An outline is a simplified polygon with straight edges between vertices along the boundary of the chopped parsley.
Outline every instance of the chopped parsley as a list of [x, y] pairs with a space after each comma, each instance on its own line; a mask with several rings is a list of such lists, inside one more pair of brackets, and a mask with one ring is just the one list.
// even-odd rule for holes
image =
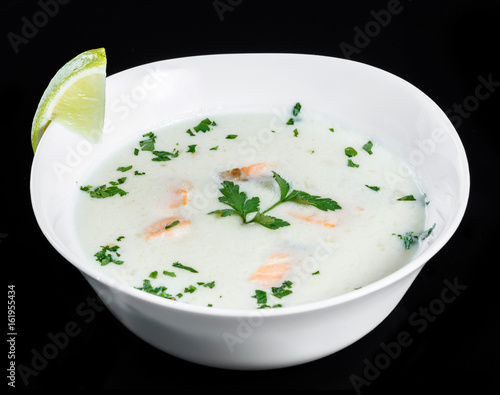
[[348, 147], [344, 149], [346, 156], [350, 157], [349, 158], [353, 157], [357, 155], [357, 151], [353, 148], [352, 147]]
[[122, 184], [126, 181], [126, 177], [123, 177], [116, 180], [118, 181], [110, 181], [111, 186], [106, 186], [106, 184], [96, 187], [92, 190], [93, 187], [89, 185], [80, 187], [80, 191], [88, 192], [91, 198], [105, 198], [113, 196], [117, 194], [123, 196], [127, 194], [127, 192], [117, 186]]
[[397, 199], [397, 201], [416, 201], [416, 198], [412, 195], [407, 195]]
[[226, 136], [226, 139], [235, 139], [239, 136], [234, 134], [230, 134]]
[[136, 170], [134, 171], [134, 175], [141, 176], [139, 175], [144, 175], [147, 173], [143, 172], [140, 172]]
[[431, 234], [434, 229], [436, 225], [435, 222], [429, 229], [423, 232], [420, 236], [420, 240], [424, 240]]
[[332, 132], [334, 132], [334, 128], [330, 128], [328, 129]]
[[172, 157], [173, 158], [174, 158], [178, 157], [179, 153], [179, 151], [175, 149], [174, 148], [173, 152], [161, 151], [153, 151], [152, 154], [156, 156], [156, 157], [151, 160], [153, 161], [170, 161]]
[[179, 224], [180, 224], [180, 221], [178, 220], [176, 220], [171, 223], [165, 226], [165, 230], [166, 230], [170, 229]]
[[176, 277], [176, 274], [174, 272], [170, 272], [165, 270], [164, 269], [163, 274], [171, 277]]
[[291, 287], [293, 283], [290, 281], [284, 281], [280, 287], [272, 287], [272, 295], [280, 299], [292, 293]]
[[394, 232], [393, 234], [400, 238], [403, 242], [404, 243], [404, 247], [406, 250], [410, 249], [411, 246], [417, 242], [418, 238], [418, 236], [413, 235], [413, 232], [406, 232], [405, 235], [399, 235], [401, 234], [396, 235]]
[[141, 140], [139, 143], [140, 146], [142, 151], [154, 151], [155, 147], [156, 138], [157, 136], [152, 132], [151, 132], [144, 134], [143, 137], [147, 137], [147, 139]]
[[347, 166], [350, 167], [356, 168], [360, 166], [359, 165], [355, 163], [350, 159], [348, 159], [348, 161]]
[[217, 146], [210, 148], [210, 150], [218, 150], [218, 144]]
[[374, 191], [379, 191], [380, 189], [381, 188], [377, 186], [373, 186], [365, 185], [366, 187]]
[[294, 125], [294, 118], [290, 118], [286, 123], [288, 125]]
[[294, 137], [298, 137], [299, 133], [297, 129], [297, 128], [293, 130]]
[[131, 169], [132, 169], [133, 166], [131, 164], [130, 166], [124, 167], [118, 167], [116, 170], [118, 171], [125, 172]]
[[158, 271], [154, 271], [150, 273], [149, 276], [151, 278], [156, 279], [158, 275]]
[[[260, 201], [259, 197], [248, 198], [245, 192], [240, 192], [239, 185], [235, 184], [231, 181], [223, 181], [220, 191], [223, 196], [218, 198], [219, 202], [227, 205], [232, 208], [212, 211], [208, 214], [219, 214], [223, 217], [235, 215], [239, 215], [244, 223], [258, 223], [263, 226], [273, 230], [290, 225], [288, 222], [265, 214], [282, 203], [289, 202], [294, 202], [300, 204], [313, 206], [323, 211], [342, 209], [336, 202], [328, 198], [322, 198], [318, 196], [311, 195], [303, 191], [295, 190], [290, 191], [290, 186], [283, 178], [273, 171], [273, 176], [280, 189], [280, 200], [264, 211], [260, 212]], [[248, 220], [247, 216], [252, 213], [256, 213], [252, 219]]]
[[296, 103], [292, 111], [293, 116], [296, 117], [298, 116], [299, 112], [300, 112], [302, 107], [300, 103]]
[[186, 270], [194, 273], [198, 273], [198, 271], [190, 267], [182, 265], [182, 264], [178, 262], [174, 262], [172, 266], [178, 268]]
[[371, 149], [373, 148], [373, 143], [370, 141], [369, 141], [364, 145], [363, 145], [362, 149], [366, 151], [368, 154], [372, 155], [373, 153]]
[[101, 251], [100, 251], [93, 255], [96, 257], [96, 261], [100, 262], [102, 267], [110, 263], [113, 263], [117, 265], [120, 265], [124, 263], [122, 260], [115, 259], [121, 255], [117, 251], [120, 247], [117, 245], [107, 245], [105, 246], [101, 246]]
[[195, 144], [193, 145], [189, 145], [188, 148], [187, 152], [191, 153], [195, 153], [195, 149], [197, 145]]
[[[204, 133], [209, 131], [212, 129], [209, 127], [214, 126], [216, 126], [216, 123], [212, 121], [208, 118], [205, 119], [199, 122], [199, 124], [193, 127], [193, 129], [196, 133], [200, 132], [200, 131]], [[189, 133], [190, 129], [189, 131], [188, 129], [188, 135]]]
[[167, 287], [163, 286], [153, 287], [151, 284], [150, 280], [145, 279], [144, 281], [143, 279], [143, 286], [141, 287], [134, 287], [137, 289], [151, 294], [169, 299], [175, 300], [175, 296], [174, 298], [171, 294], [166, 293]]

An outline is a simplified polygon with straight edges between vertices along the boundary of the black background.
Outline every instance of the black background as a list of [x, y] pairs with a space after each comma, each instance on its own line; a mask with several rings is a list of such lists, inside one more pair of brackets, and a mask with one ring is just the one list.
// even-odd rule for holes
[[[489, 389], [498, 388], [498, 350], [500, 330], [498, 315], [498, 207], [499, 98], [500, 94], [499, 32], [500, 4], [497, 0], [400, 1], [399, 12], [377, 31], [372, 11], [388, 10], [388, 1], [257, 1], [253, 0], [187, 1], [64, 1], [49, 13], [41, 4], [55, 4], [55, 0], [1, 2], [2, 24], [1, 64], [2, 120], [0, 252], [7, 283], [16, 285], [16, 364], [35, 369], [25, 382], [18, 372], [15, 389], [142, 389], [151, 390], [194, 389], [270, 390], [281, 389], [321, 389], [354, 391], [353, 377], [367, 381], [359, 384], [361, 393], [390, 389], [404, 392], [428, 390]], [[468, 154], [471, 176], [471, 191], [467, 213], [451, 241], [427, 264], [399, 305], [381, 325], [359, 341], [334, 355], [297, 367], [267, 371], [230, 371], [197, 366], [162, 353], [131, 334], [98, 301], [91, 307], [95, 293], [76, 269], [62, 259], [46, 241], [34, 218], [29, 195], [29, 182], [32, 153], [29, 135], [36, 106], [51, 77], [67, 61], [82, 51], [105, 46], [108, 58], [107, 75], [147, 62], [201, 54], [256, 52], [291, 52], [346, 57], [387, 70], [409, 81], [430, 96], [452, 118]], [[51, 341], [48, 335], [62, 333], [69, 322], [79, 330], [45, 365], [33, 365], [34, 352], [41, 352]], [[410, 320], [423, 308], [438, 308], [446, 281], [463, 285], [459, 297], [418, 326]], [[383, 357], [382, 343], [390, 344], [407, 331], [412, 341], [393, 357]], [[488, 99], [474, 99], [479, 76], [497, 82]], [[356, 41], [357, 31], [372, 27], [368, 41]], [[357, 45], [356, 51], [348, 55], [340, 46]], [[36, 20], [36, 32], [22, 27]], [[368, 369], [369, 364], [379, 364], [378, 372]], [[465, 104], [460, 116], [453, 112]]]

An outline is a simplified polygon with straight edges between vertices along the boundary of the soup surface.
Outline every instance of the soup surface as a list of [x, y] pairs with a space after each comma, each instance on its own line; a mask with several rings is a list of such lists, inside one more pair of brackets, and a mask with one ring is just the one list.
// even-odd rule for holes
[[425, 196], [411, 175], [401, 176], [401, 160], [372, 138], [318, 120], [301, 117], [300, 106], [296, 105], [286, 123], [273, 114], [226, 115], [180, 122], [137, 136], [137, 141], [124, 147], [108, 158], [78, 186], [82, 190], [75, 213], [76, 232], [89, 262], [120, 282], [143, 291], [180, 302], [223, 308], [278, 308], [320, 300], [358, 289], [399, 269], [409, 261], [417, 249], [419, 238], [425, 237]]

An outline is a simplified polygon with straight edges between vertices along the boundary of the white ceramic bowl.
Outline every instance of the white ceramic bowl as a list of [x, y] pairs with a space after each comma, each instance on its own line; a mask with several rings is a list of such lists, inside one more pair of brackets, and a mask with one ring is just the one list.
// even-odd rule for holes
[[[209, 366], [237, 369], [266, 369], [290, 366], [321, 358], [348, 346], [372, 330], [394, 309], [426, 262], [450, 239], [463, 217], [469, 193], [469, 174], [465, 151], [457, 134], [447, 117], [431, 99], [411, 84], [385, 71], [357, 62], [322, 56], [287, 54], [236, 54], [191, 57], [162, 61], [141, 66], [107, 77], [105, 134], [101, 144], [93, 145], [52, 122], [41, 141], [34, 158], [31, 177], [31, 197], [36, 218], [47, 239], [69, 262], [79, 269], [111, 311], [126, 327], [150, 344], [180, 358]], [[122, 285], [105, 275], [84, 258], [75, 236], [73, 217], [75, 200], [79, 191], [75, 185], [107, 155], [143, 133], [178, 120], [233, 112], [290, 109], [298, 100], [307, 108], [344, 126], [358, 130], [397, 151], [412, 167], [429, 200], [427, 226], [437, 223], [434, 232], [419, 248], [414, 259], [401, 269], [361, 289], [326, 300], [281, 309], [237, 310], [210, 308], [168, 300]]]

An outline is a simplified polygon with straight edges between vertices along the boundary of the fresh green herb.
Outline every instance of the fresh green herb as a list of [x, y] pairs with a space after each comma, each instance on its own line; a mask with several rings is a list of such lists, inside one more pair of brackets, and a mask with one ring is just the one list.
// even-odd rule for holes
[[288, 125], [294, 125], [294, 118], [290, 118], [286, 123]]
[[[273, 176], [280, 189], [280, 200], [264, 211], [260, 212], [260, 200], [258, 197], [248, 198], [245, 192], [240, 192], [239, 186], [230, 181], [223, 181], [221, 190], [222, 196], [218, 198], [220, 202], [231, 207], [231, 209], [214, 210], [208, 214], [219, 214], [223, 217], [234, 215], [239, 215], [242, 219], [243, 223], [250, 223], [254, 222], [273, 230], [290, 225], [288, 222], [265, 214], [282, 203], [289, 202], [294, 202], [298, 204], [313, 206], [323, 211], [333, 211], [342, 208], [336, 202], [328, 198], [322, 198], [318, 196], [311, 195], [305, 192], [297, 190], [290, 191], [290, 186], [283, 178], [273, 171]], [[247, 216], [252, 213], [256, 213], [252, 219], [248, 221]]]
[[192, 129], [188, 129], [186, 132], [188, 135], [189, 133], [189, 135], [194, 137], [196, 135], [190, 130]]
[[334, 128], [330, 128], [328, 129], [332, 132], [334, 132]]
[[144, 175], [147, 173], [143, 172], [140, 172], [136, 170], [134, 171], [134, 175], [141, 176], [139, 175]]
[[210, 288], [210, 289], [214, 288], [215, 285], [215, 281], [210, 282], [208, 283], [200, 282], [196, 283], [201, 286]]
[[294, 116], [296, 117], [299, 113], [302, 107], [300, 103], [296, 103], [292, 111], [293, 115]]
[[280, 287], [272, 287], [272, 295], [280, 299], [292, 293], [291, 287], [293, 283], [290, 281], [284, 281]]
[[111, 186], [106, 186], [106, 184], [97, 187], [91, 190], [92, 186], [89, 185], [80, 187], [80, 191], [81, 190], [85, 192], [88, 192], [91, 198], [105, 198], [113, 196], [117, 194], [123, 196], [129, 193], [116, 186], [124, 183], [127, 177], [123, 177], [118, 179], [115, 181], [110, 181]]
[[349, 147], [345, 148], [345, 153], [349, 158], [353, 157], [357, 155], [357, 151], [352, 147]]
[[377, 186], [373, 186], [365, 185], [366, 187], [374, 191], [379, 191], [380, 189], [381, 188]]
[[312, 275], [316, 275], [320, 274], [320, 271], [319, 270], [313, 273], [312, 274]]
[[122, 260], [117, 260], [116, 257], [120, 257], [120, 255], [117, 251], [120, 247], [117, 245], [108, 245], [104, 246], [101, 246], [101, 251], [100, 251], [93, 255], [96, 257], [96, 261], [100, 262], [102, 267], [110, 263], [114, 263], [120, 265], [124, 263]]
[[218, 144], [217, 146], [210, 148], [210, 150], [218, 150]]
[[182, 264], [178, 262], [174, 262], [172, 266], [178, 268], [186, 270], [194, 273], [198, 273], [198, 271], [190, 267], [182, 265]]
[[143, 137], [147, 137], [149, 138], [140, 141], [139, 144], [140, 146], [142, 151], [153, 151], [155, 147], [156, 137], [157, 137], [153, 132], [150, 132], [145, 134], [144, 133]]
[[373, 143], [370, 141], [369, 141], [364, 145], [363, 145], [362, 149], [366, 151], [368, 154], [372, 155], [373, 153], [371, 149], [373, 148]]
[[153, 161], [170, 161], [172, 157], [173, 158], [174, 158], [178, 157], [179, 153], [179, 151], [175, 149], [174, 148], [173, 152], [159, 151], [153, 151], [152, 154], [156, 156], [156, 157], [151, 160]]
[[198, 133], [200, 131], [204, 133], [211, 130], [210, 127], [211, 126], [216, 126], [216, 123], [211, 121], [209, 118], [205, 118], [207, 119], [202, 120], [198, 125], [193, 127], [194, 131]]
[[143, 279], [143, 286], [141, 287], [134, 287], [137, 289], [154, 295], [169, 299], [175, 300], [175, 298], [170, 294], [166, 293], [167, 287], [163, 286], [155, 287], [154, 289], [151, 284], [150, 280], [145, 279], [144, 281]]
[[195, 144], [193, 145], [189, 145], [188, 148], [187, 152], [191, 153], [195, 153], [195, 149], [197, 145]]
[[360, 166], [359, 165], [355, 163], [350, 159], [348, 159], [348, 161], [347, 166], [350, 167], [356, 168]]
[[295, 129], [293, 130], [294, 136], [294, 137], [298, 137], [299, 132], [297, 131], [299, 130]]
[[393, 235], [395, 235], [401, 239], [403, 241], [405, 249], [410, 249], [411, 245], [415, 244], [417, 241], [419, 237], [414, 235], [413, 236], [413, 232], [406, 232], [405, 235], [399, 235], [401, 234], [396, 235], [394, 232]]
[[184, 291], [184, 293], [193, 293], [197, 288], [195, 286], [191, 285], [190, 286], [185, 288]]
[[429, 229], [423, 232], [422, 233], [420, 236], [420, 240], [424, 240], [431, 234], [434, 229], [436, 225], [435, 222]]
[[154, 271], [150, 273], [149, 276], [151, 278], [156, 279], [158, 275], [158, 271]]
[[135, 148], [134, 149], [134, 155], [137, 156], [138, 156], [139, 152], [139, 149]]
[[259, 308], [270, 307], [268, 306], [267, 305], [267, 293], [264, 291], [259, 290], [255, 290], [255, 295], [252, 296], [252, 297], [257, 299], [257, 303], [259, 306]]
[[119, 167], [118, 166], [117, 171], [125, 172], [131, 169], [132, 169], [133, 166], [131, 164], [130, 166], [124, 167]]
[[397, 201], [416, 201], [416, 198], [412, 195], [407, 195], [397, 199]]
[[226, 136], [226, 139], [235, 139], [239, 136], [234, 134], [230, 134]]
[[171, 228], [172, 228], [180, 223], [180, 221], [178, 220], [176, 220], [171, 223], [165, 226], [165, 230], [167, 230]]
[[176, 277], [176, 274], [174, 272], [170, 272], [165, 270], [164, 269], [163, 274], [171, 277]]
[[124, 236], [120, 236], [115, 240], [119, 242], [120, 241], [124, 238], [126, 237]]
[[222, 203], [231, 207], [232, 209], [217, 210], [209, 213], [210, 214], [221, 214], [222, 217], [230, 216], [236, 214], [242, 217], [243, 223], [247, 223], [247, 215], [251, 213], [258, 212], [259, 210], [260, 199], [256, 197], [248, 199], [246, 193], [239, 190], [239, 185], [234, 184], [232, 181], [223, 181], [221, 189], [218, 190], [224, 195], [217, 199]]

